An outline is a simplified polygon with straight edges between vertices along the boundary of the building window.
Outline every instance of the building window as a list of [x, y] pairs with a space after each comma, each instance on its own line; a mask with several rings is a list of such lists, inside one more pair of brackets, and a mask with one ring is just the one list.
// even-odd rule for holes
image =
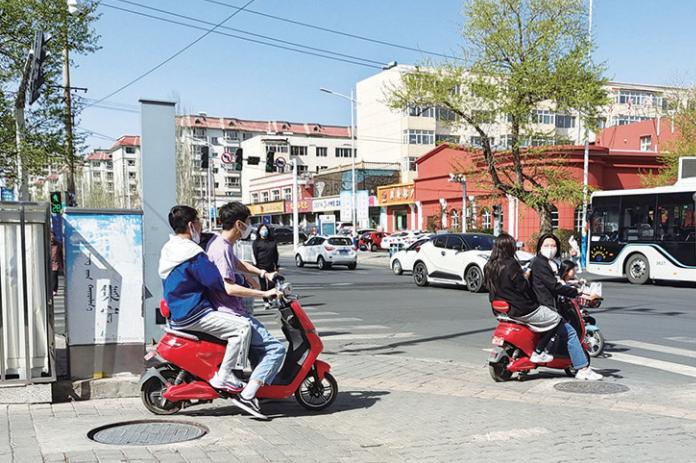
[[328, 169], [328, 166], [317, 166], [317, 171], [320, 171]]
[[292, 189], [290, 188], [285, 188], [283, 192], [284, 198], [286, 200], [291, 200], [292, 198]]
[[197, 128], [197, 127], [193, 129], [193, 138], [198, 139], [206, 139], [206, 129], [204, 128]]
[[578, 232], [582, 232], [583, 224], [583, 206], [581, 205], [575, 209], [575, 214], [574, 212], [575, 218], [574, 217], [575, 226], [575, 231]]
[[454, 135], [436, 134], [435, 139], [435, 143], [438, 144], [445, 143], [458, 144], [459, 142], [459, 137], [458, 135]]
[[284, 153], [288, 153], [288, 145], [286, 144], [279, 144], [275, 143], [273, 144], [267, 144], [266, 147], [266, 152]]
[[434, 118], [436, 112], [434, 107], [410, 105], [408, 108], [408, 112], [409, 116], [418, 117], [425, 117]]
[[136, 173], [134, 172], [129, 172], [128, 176], [130, 180], [131, 179], [136, 179]]
[[239, 132], [235, 130], [224, 130], [223, 133], [224, 139], [229, 142], [234, 141], [239, 141]]
[[409, 157], [409, 171], [413, 172], [417, 172], [417, 165], [416, 160], [417, 162], [417, 157]]
[[433, 143], [434, 145], [435, 137], [434, 131], [426, 130], [403, 130], [403, 142], [407, 144], [432, 145]]
[[215, 168], [213, 168], [212, 171], [213, 174], [217, 174], [219, 170], [217, 167]]
[[211, 139], [210, 143], [213, 145], [219, 145], [218, 137], [211, 137]]
[[337, 148], [339, 147], [335, 148], [335, 157], [346, 158], [350, 158], [351, 156], [351, 148]]
[[130, 154], [135, 154], [135, 148], [133, 147], [128, 146], [126, 147], [125, 148], [125, 153]]
[[570, 115], [556, 114], [555, 119], [555, 126], [558, 128], [574, 128], [575, 126], [576, 117]]
[[663, 109], [667, 109], [667, 100], [662, 96], [652, 92], [629, 90], [619, 90], [615, 97], [616, 103], [643, 106], [652, 106]]
[[606, 117], [598, 117], [597, 120], [597, 127], [598, 129], [602, 129], [606, 128], [606, 125], [607, 121]]
[[253, 134], [248, 132], [243, 132], [243, 140], [248, 140], [246, 139], [252, 138]]
[[113, 169], [113, 162], [111, 161], [107, 161], [106, 164], [107, 169]]
[[280, 200], [280, 190], [272, 190], [271, 192], [272, 200], [275, 201]]
[[531, 138], [530, 142], [531, 146], [542, 146], [553, 145], [555, 142], [553, 138], [551, 137], [539, 136], [535, 136]]
[[316, 156], [319, 157], [327, 157], [327, 151], [328, 151], [326, 147], [316, 147]]
[[214, 184], [214, 188], [216, 189], [219, 188], [219, 182], [215, 182]]
[[296, 156], [306, 156], [307, 154], [307, 147], [305, 146], [291, 146], [291, 155]]
[[492, 124], [496, 122], [496, 115], [494, 111], [484, 110], [473, 110], [472, 113], [472, 118], [477, 122], [481, 124]]
[[558, 210], [556, 206], [552, 205], [551, 218], [551, 224], [552, 230], [557, 230], [559, 226], [559, 215]]
[[266, 190], [266, 192], [262, 192], [261, 198], [262, 200], [262, 202], [268, 202], [269, 200], [269, 194]]
[[451, 228], [455, 230], [459, 228], [459, 215], [457, 211], [456, 210], [452, 210], [451, 215]]
[[251, 195], [251, 199], [252, 203], [257, 203], [259, 198], [258, 194], [256, 193], [252, 193]]
[[298, 173], [300, 174], [309, 172], [308, 171], [308, 166], [306, 165], [298, 165]]
[[240, 185], [240, 178], [238, 177], [234, 177], [228, 176], [226, 177], [225, 178], [225, 186], [228, 188], [239, 187]]
[[136, 163], [135, 160], [128, 160], [127, 163], [128, 167], [135, 167]]
[[106, 179], [112, 181], [114, 176], [112, 172], [107, 172], [106, 175]]
[[489, 230], [492, 228], [491, 221], [491, 213], [488, 208], [484, 208], [482, 211], [482, 228], [485, 230]]
[[651, 147], [651, 136], [642, 136], [644, 137], [640, 137], [640, 151], [650, 151]]
[[532, 122], [540, 124], [554, 124], [554, 120], [555, 116], [551, 111], [545, 110], [534, 110], [532, 114]]
[[617, 116], [612, 117], [612, 126], [617, 125], [625, 125], [637, 122], [642, 122], [640, 121], [655, 119], [652, 117], [646, 116], [630, 115], [620, 114]]
[[[483, 144], [482, 137], [478, 136], [471, 136], [470, 139], [470, 144], [475, 147], [483, 147]], [[489, 137], [489, 142], [492, 147], [493, 145], [494, 147], [495, 141], [494, 137]]]

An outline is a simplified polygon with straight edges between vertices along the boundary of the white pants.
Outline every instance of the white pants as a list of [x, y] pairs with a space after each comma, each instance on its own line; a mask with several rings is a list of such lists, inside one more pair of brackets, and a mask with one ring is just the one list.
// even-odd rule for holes
[[228, 378], [232, 380], [232, 370], [242, 370], [247, 366], [251, 335], [251, 327], [249, 321], [244, 317], [229, 313], [215, 311], [206, 315], [196, 322], [184, 328], [188, 331], [196, 331], [206, 333], [221, 339], [227, 341], [227, 346], [226, 351], [219, 369], [219, 374], [224, 378]]

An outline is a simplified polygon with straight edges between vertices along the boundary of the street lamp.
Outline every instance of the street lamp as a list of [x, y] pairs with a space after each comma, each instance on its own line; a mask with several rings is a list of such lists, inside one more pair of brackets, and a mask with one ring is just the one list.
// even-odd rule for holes
[[449, 173], [449, 182], [454, 183], [460, 183], [463, 189], [462, 202], [462, 212], [461, 216], [462, 220], [462, 233], [467, 233], [467, 182], [466, 175], [461, 174], [457, 174]]
[[343, 98], [351, 102], [351, 148], [352, 170], [351, 180], [352, 188], [351, 203], [352, 201], [351, 210], [351, 219], [354, 229], [357, 230], [357, 215], [356, 192], [356, 181], [355, 162], [356, 158], [355, 145], [355, 120], [354, 113], [357, 103], [354, 97], [354, 92], [352, 87], [350, 97], [322, 87], [319, 90], [326, 93]]

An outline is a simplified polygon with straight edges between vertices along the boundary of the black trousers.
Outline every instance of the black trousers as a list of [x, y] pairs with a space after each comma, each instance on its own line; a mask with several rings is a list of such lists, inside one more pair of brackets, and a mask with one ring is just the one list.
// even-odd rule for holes
[[51, 282], [50, 280], [51, 285], [51, 289], [54, 293], [58, 291], [59, 281], [59, 271], [53, 271], [52, 269], [51, 274]]

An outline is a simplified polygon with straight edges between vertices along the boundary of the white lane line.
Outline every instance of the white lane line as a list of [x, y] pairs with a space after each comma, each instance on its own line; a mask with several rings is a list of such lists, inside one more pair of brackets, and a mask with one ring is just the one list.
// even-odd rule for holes
[[386, 330], [390, 327], [383, 325], [352, 325], [354, 326], [333, 327], [321, 326], [320, 329], [324, 331], [348, 330], [352, 331], [355, 330], [373, 330], [382, 329]]
[[610, 341], [614, 344], [631, 347], [639, 349], [686, 357], [691, 358], [696, 358], [696, 351], [655, 344], [632, 340], [620, 340], [618, 341]]
[[337, 315], [339, 314], [335, 312], [326, 311], [322, 312], [314, 312], [310, 315], [314, 316], [318, 316], [333, 315]]
[[611, 357], [609, 359], [617, 361], [661, 370], [673, 373], [696, 378], [696, 368], [680, 364], [658, 360], [622, 353], [611, 353]]
[[322, 335], [321, 330], [319, 333], [322, 339], [326, 341], [338, 341], [361, 340], [365, 339], [374, 340], [378, 339], [383, 340], [399, 339], [415, 337], [415, 333], [394, 333], [372, 334], [356, 334], [334, 335], [326, 334], [328, 335]]
[[327, 322], [351, 322], [362, 321], [362, 319], [358, 318], [352, 318], [349, 317], [345, 318], [334, 318], [318, 319], [312, 320], [315, 325], [318, 323]]
[[355, 283], [344, 282], [340, 282], [338, 283], [331, 283], [330, 286], [349, 286], [354, 284]]
[[678, 342], [688, 343], [692, 344], [696, 344], [696, 338], [692, 337], [685, 337], [679, 336], [677, 337], [669, 337], [665, 338], [665, 339]]

